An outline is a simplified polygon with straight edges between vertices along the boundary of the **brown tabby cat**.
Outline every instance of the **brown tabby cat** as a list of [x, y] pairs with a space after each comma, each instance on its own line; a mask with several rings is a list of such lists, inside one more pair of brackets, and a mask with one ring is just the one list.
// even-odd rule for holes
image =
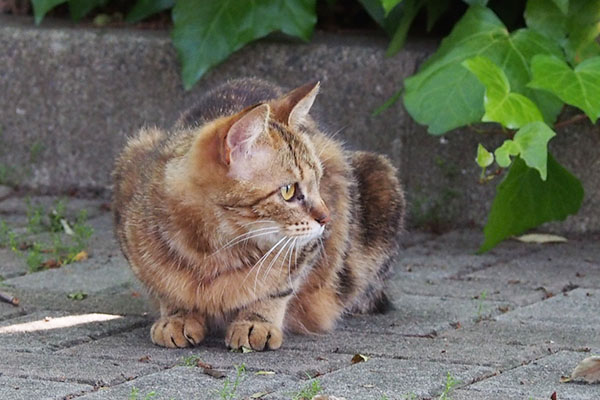
[[369, 153], [344, 151], [338, 142], [320, 132], [308, 114], [319, 88], [319, 83], [307, 84], [284, 95], [280, 88], [255, 78], [231, 81], [206, 94], [197, 107], [182, 116], [171, 133], [152, 128], [143, 129], [130, 141], [117, 161], [114, 173], [114, 215], [116, 232], [123, 251], [134, 272], [160, 305], [161, 317], [153, 325], [150, 332], [153, 343], [168, 347], [184, 347], [201, 343], [209, 327], [216, 324], [228, 324], [225, 341], [229, 348], [276, 349], [281, 346], [283, 329], [306, 333], [329, 331], [344, 313], [378, 311], [387, 303], [383, 288], [404, 214], [404, 197], [394, 168], [385, 157]]

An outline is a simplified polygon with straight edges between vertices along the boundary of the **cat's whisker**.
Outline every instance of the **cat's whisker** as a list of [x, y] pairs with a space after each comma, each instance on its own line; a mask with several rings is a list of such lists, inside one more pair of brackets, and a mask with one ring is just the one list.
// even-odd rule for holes
[[256, 290], [256, 286], [257, 278], [260, 272], [260, 267], [261, 269], [262, 265], [266, 259], [275, 249], [282, 242], [288, 237], [285, 236], [277, 242], [251, 267], [247, 274], [242, 283], [244, 283], [250, 274], [258, 264], [258, 270], [256, 274], [255, 282], [254, 287], [254, 291]]
[[[278, 232], [280, 228], [272, 227], [268, 227], [264, 228], [261, 228], [253, 230], [237, 236], [226, 243], [220, 248], [215, 251], [211, 256], [215, 254], [224, 249], [231, 247], [240, 242], [245, 241], [257, 236], [261, 236], [264, 234], [269, 234]], [[254, 234], [258, 233], [261, 232], [263, 233], [255, 236]]]
[[[286, 247], [293, 239], [292, 237], [289, 237], [287, 241], [284, 243], [282, 247], [278, 252], [270, 263], [266, 270], [265, 274], [265, 278], [269, 274], [272, 268], [282, 252]], [[285, 255], [284, 258], [285, 260]]]
[[275, 224], [276, 222], [273, 220], [256, 220], [258, 221], [254, 221], [246, 223], [240, 223], [240, 225], [245, 227], [253, 224], [262, 223], [271, 223]]
[[293, 295], [296, 296], [295, 288], [292, 281], [291, 276], [291, 266], [292, 256], [294, 252], [294, 250], [297, 254], [297, 249], [296, 245], [298, 239], [294, 237], [294, 240], [291, 246], [290, 245], [291, 251], [289, 256], [288, 265], [288, 281]]

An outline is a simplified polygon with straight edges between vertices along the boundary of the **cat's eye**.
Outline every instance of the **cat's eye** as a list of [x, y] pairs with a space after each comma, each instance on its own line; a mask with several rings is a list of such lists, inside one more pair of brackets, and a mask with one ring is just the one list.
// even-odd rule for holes
[[283, 198], [285, 201], [289, 201], [294, 197], [295, 191], [295, 184], [289, 184], [281, 187], [281, 194]]

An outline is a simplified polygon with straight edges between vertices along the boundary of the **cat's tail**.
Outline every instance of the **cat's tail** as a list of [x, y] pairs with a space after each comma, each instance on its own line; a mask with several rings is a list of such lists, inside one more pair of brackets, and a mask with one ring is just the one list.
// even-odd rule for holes
[[352, 313], [385, 312], [391, 305], [384, 291], [385, 284], [393, 272], [393, 264], [392, 260], [398, 248], [398, 237], [403, 229], [403, 225], [405, 210], [405, 202], [404, 193], [398, 178], [398, 171], [385, 156], [367, 152], [353, 152], [351, 162], [358, 188], [357, 204], [360, 221], [358, 225], [360, 240], [364, 252], [373, 256], [378, 262], [367, 270], [369, 275], [363, 277], [368, 283], [364, 290], [353, 299], [347, 306], [347, 310]]

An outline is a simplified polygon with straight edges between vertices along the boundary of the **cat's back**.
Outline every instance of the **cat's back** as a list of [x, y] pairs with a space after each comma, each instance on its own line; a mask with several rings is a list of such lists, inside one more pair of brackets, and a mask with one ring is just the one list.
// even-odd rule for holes
[[227, 81], [202, 95], [198, 100], [191, 108], [182, 113], [176, 124], [176, 128], [200, 126], [207, 122], [211, 121], [220, 117], [236, 113], [247, 107], [270, 100], [276, 99], [283, 94], [283, 90], [275, 84], [256, 78], [244, 78]]

